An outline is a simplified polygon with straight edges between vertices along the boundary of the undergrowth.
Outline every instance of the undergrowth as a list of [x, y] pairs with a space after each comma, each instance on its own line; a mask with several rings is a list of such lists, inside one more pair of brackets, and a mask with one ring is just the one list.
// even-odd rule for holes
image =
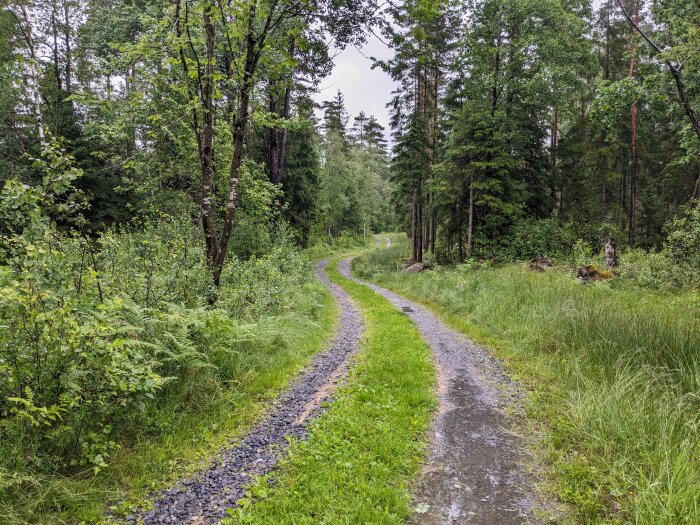
[[558, 495], [574, 507], [577, 521], [588, 524], [663, 524], [700, 523], [700, 303], [696, 292], [672, 294], [655, 292], [629, 283], [602, 282], [583, 286], [568, 271], [539, 273], [528, 271], [525, 264], [479, 269], [471, 264], [443, 268], [414, 275], [395, 269], [405, 245], [374, 252], [357, 262], [356, 272], [434, 309], [458, 329], [495, 349], [517, 376], [531, 388], [529, 414], [543, 432], [546, 455]]
[[336, 310], [331, 295], [315, 280], [311, 262], [294, 247], [284, 224], [267, 223], [258, 216], [239, 215], [237, 226], [257, 230], [240, 253], [232, 252], [219, 289], [215, 290], [203, 259], [201, 234], [188, 216], [153, 215], [93, 237], [83, 233], [83, 199], [72, 183], [80, 174], [70, 158], [52, 144], [44, 152], [47, 167], [43, 185], [31, 187], [10, 179], [1, 190], [0, 205], [0, 522], [16, 525], [97, 522], [103, 519], [108, 506], [115, 514], [129, 513], [149, 492], [200, 466], [222, 445], [238, 436], [263, 413], [270, 399], [323, 347], [334, 326]]

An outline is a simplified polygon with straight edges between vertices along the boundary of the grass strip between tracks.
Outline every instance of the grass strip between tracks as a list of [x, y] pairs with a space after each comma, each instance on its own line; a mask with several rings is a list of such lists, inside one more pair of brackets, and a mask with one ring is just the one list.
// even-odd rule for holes
[[232, 511], [227, 523], [324, 524], [365, 523], [380, 524], [403, 523], [410, 512], [409, 487], [419, 470], [424, 456], [426, 431], [436, 401], [434, 393], [434, 371], [429, 349], [407, 316], [370, 289], [342, 277], [334, 262], [326, 269], [330, 278], [345, 289], [362, 310], [365, 317], [366, 334], [347, 381], [337, 392], [327, 411], [310, 425], [308, 440], [293, 443], [287, 456], [273, 475], [274, 484], [260, 478], [250, 488], [249, 495], [240, 508]]

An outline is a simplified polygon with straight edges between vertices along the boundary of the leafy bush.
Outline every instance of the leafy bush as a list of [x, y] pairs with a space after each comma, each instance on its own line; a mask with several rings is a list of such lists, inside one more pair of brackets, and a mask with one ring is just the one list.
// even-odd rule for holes
[[321, 236], [313, 238], [309, 243], [310, 247], [305, 251], [310, 259], [316, 259], [332, 253], [340, 253], [367, 246], [372, 239], [371, 237], [366, 237], [352, 234], [344, 230], [338, 237]]
[[254, 257], [266, 254], [279, 243], [275, 236], [277, 232], [275, 226], [279, 222], [281, 190], [279, 186], [270, 182], [264, 166], [246, 159], [241, 170], [239, 205], [235, 219], [235, 225], [230, 242], [231, 250], [240, 258], [245, 260]]
[[622, 278], [632, 281], [641, 286], [659, 290], [677, 290], [689, 287], [700, 287], [700, 208], [689, 208], [684, 214], [668, 222], [667, 229], [670, 233], [662, 250], [658, 252], [645, 252], [641, 250], [632, 250], [626, 253], [621, 257], [619, 274]]
[[[205, 265], [200, 230], [190, 223], [189, 218], [176, 218], [162, 214], [157, 221], [150, 219], [129, 231], [108, 230], [101, 235], [94, 252], [80, 254], [80, 265], [93, 264], [90, 258], [95, 257], [92, 269], [99, 273], [100, 284], [104, 293], [113, 296], [125, 295], [141, 306], [152, 307], [164, 302], [179, 303], [195, 307], [210, 293], [211, 279]], [[85, 249], [85, 246], [77, 246], [74, 250]], [[76, 268], [77, 272], [80, 276], [80, 268]]]
[[158, 352], [139, 337], [140, 330], [126, 321], [125, 309], [130, 308], [120, 300], [108, 301], [97, 308], [68, 299], [60, 300], [45, 289], [39, 291], [29, 286], [22, 286], [5, 271], [0, 286], [0, 322], [6, 328], [0, 340], [0, 424], [0, 434], [5, 442], [24, 443], [33, 448], [32, 454], [25, 456], [27, 462], [41, 464], [48, 455], [54, 466], [69, 466], [93, 464], [98, 468], [105, 466], [105, 460], [116, 447], [110, 436], [114, 427], [126, 419], [136, 419], [149, 399], [153, 399], [166, 380], [155, 371], [158, 365]]
[[677, 263], [696, 272], [700, 271], [700, 206], [696, 206], [686, 210], [682, 215], [671, 220], [667, 226], [669, 233], [666, 245], [673, 260]]
[[226, 309], [231, 315], [238, 317], [244, 316], [252, 318], [257, 318], [264, 313], [271, 315], [277, 315], [294, 301], [294, 293], [302, 290], [303, 285], [313, 282], [312, 267], [307, 258], [287, 245], [275, 247], [269, 254], [243, 262], [239, 260], [232, 261], [222, 278], [219, 306]]
[[[250, 260], [232, 258], [225, 271], [217, 308], [207, 308], [211, 283], [203, 258], [201, 233], [189, 220], [160, 214], [130, 228], [105, 230], [96, 240], [81, 233], [82, 198], [72, 184], [81, 174], [58, 146], [51, 146], [43, 153], [44, 184], [33, 188], [11, 180], [6, 182], [0, 198], [0, 441], [8, 445], [0, 458], [0, 472], [62, 472], [105, 469], [113, 453], [138, 435], [171, 430], [183, 411], [201, 411], [222, 395], [229, 382], [244, 375], [272, 350], [286, 349], [286, 343], [277, 338], [311, 322], [318, 316], [311, 264], [294, 247], [283, 224], [274, 225], [276, 235], [250, 240], [243, 251], [261, 252]], [[275, 193], [258, 180], [247, 185], [252, 201], [265, 204], [264, 210], [242, 212], [237, 228], [245, 224], [272, 232], [271, 213]], [[59, 227], [57, 220], [73, 228]]]
[[576, 265], [579, 266], [587, 265], [592, 263], [594, 259], [594, 255], [591, 246], [581, 239], [578, 239], [572, 247], [571, 252], [571, 256]]
[[568, 229], [559, 225], [555, 219], [528, 219], [517, 222], [512, 228], [508, 246], [504, 250], [504, 256], [514, 260], [530, 259], [536, 256], [555, 258], [567, 254], [574, 243], [574, 237]]
[[676, 263], [669, 250], [665, 249], [660, 252], [647, 252], [638, 249], [626, 252], [620, 258], [620, 266], [617, 273], [622, 278], [633, 282], [639, 286], [657, 290], [678, 290], [693, 284], [697, 285], [700, 281], [694, 272]]
[[[0, 202], [0, 217], [5, 227], [2, 237], [2, 265], [0, 269], [0, 371], [0, 437], [3, 441], [23, 445], [24, 453], [13, 458], [32, 467], [63, 467], [93, 464], [98, 470], [117, 446], [111, 436], [114, 425], [137, 414], [167, 381], [154, 370], [158, 364], [158, 350], [142, 339], [139, 327], [128, 320], [140, 318], [140, 307], [115, 295], [109, 298], [103, 296], [96, 271], [84, 263], [90, 240], [60, 232], [51, 216], [61, 218], [81, 209], [81, 200], [72, 183], [81, 173], [74, 168], [72, 158], [65, 156], [57, 145], [44, 149], [46, 175], [41, 186], [33, 188], [11, 181], [6, 182]], [[79, 214], [71, 216], [79, 225]]]

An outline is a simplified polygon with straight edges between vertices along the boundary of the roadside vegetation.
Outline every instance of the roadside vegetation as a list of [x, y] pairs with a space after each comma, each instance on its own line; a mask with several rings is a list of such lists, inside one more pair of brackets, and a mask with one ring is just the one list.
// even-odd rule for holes
[[293, 442], [287, 458], [281, 462], [271, 486], [265, 478], [255, 481], [241, 508], [233, 510], [227, 523], [264, 524], [368, 523], [375, 524], [402, 524], [411, 512], [409, 488], [422, 463], [428, 420], [435, 405], [434, 388], [434, 372], [429, 349], [409, 319], [386, 300], [366, 287], [343, 278], [334, 264], [327, 269], [331, 279], [342, 286], [360, 306], [365, 316], [366, 337], [345, 384], [339, 390], [325, 413], [310, 425], [308, 441]]
[[665, 275], [684, 273], [682, 268], [667, 268], [652, 282], [636, 282], [630, 275], [647, 274], [651, 280], [654, 259], [661, 255], [622, 254], [623, 276], [587, 285], [577, 281], [571, 266], [541, 273], [530, 271], [524, 262], [494, 264], [472, 259], [458, 266], [438, 267], [419, 274], [408, 274], [401, 265], [409, 250], [406, 239], [394, 241], [391, 248], [373, 251], [355, 263], [356, 273], [432, 308], [453, 326], [478, 341], [493, 348], [514, 374], [531, 390], [527, 412], [534, 423], [533, 436], [542, 433], [541, 449], [549, 466], [553, 487], [560, 498], [572, 505], [576, 522], [591, 524], [604, 523], [668, 524], [693, 523], [700, 521], [700, 398], [700, 365], [700, 296], [686, 283], [672, 293], [657, 290], [669, 288]]
[[[149, 492], [196, 468], [222, 445], [242, 434], [265, 410], [266, 404], [325, 344], [334, 327], [336, 312], [331, 295], [316, 281], [312, 264], [295, 246], [284, 224], [272, 224], [266, 215], [241, 215], [235, 234], [246, 259], [234, 255], [225, 269], [219, 291], [212, 288], [200, 247], [201, 235], [185, 213], [184, 218], [161, 214], [140, 216], [138, 225], [108, 229], [96, 240], [80, 233], [82, 197], [72, 183], [79, 174], [69, 158], [56, 148], [45, 153], [53, 159], [42, 184], [34, 188], [18, 183], [6, 183], [0, 202], [0, 216], [4, 229], [0, 244], [0, 424], [0, 523], [34, 524], [99, 520], [108, 509], [122, 514]], [[269, 210], [272, 197], [249, 179], [243, 183]], [[71, 231], [60, 225], [52, 216], [75, 228]], [[212, 296], [219, 298], [212, 308]]]

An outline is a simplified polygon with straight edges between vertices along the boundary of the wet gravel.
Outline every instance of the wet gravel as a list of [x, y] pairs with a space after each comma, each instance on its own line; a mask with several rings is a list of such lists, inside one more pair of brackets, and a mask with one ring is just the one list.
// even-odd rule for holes
[[255, 475], [263, 475], [271, 471], [288, 445], [287, 436], [304, 440], [308, 423], [323, 410], [319, 406], [330, 398], [333, 385], [344, 375], [349, 359], [357, 351], [364, 328], [361, 312], [344, 291], [328, 279], [324, 271], [329, 260], [318, 262], [316, 269], [318, 278], [334, 296], [339, 308], [340, 316], [336, 333], [327, 350], [316, 357], [310, 367], [282, 394], [277, 398], [267, 418], [252, 429], [242, 440], [219, 451], [216, 461], [208, 468], [193, 477], [179, 481], [175, 486], [155, 497], [152, 510], [145, 511], [138, 515], [126, 516], [125, 523], [143, 523], [147, 525], [176, 524], [214, 524], [227, 515], [226, 509], [236, 507], [237, 501], [245, 495], [245, 489]]
[[339, 268], [343, 275], [369, 287], [386, 298], [410, 317], [432, 349], [438, 375], [439, 409], [431, 428], [429, 459], [414, 493], [415, 511], [409, 523], [425, 525], [449, 524], [494, 525], [517, 525], [537, 522], [533, 515], [535, 508], [539, 506], [532, 480], [524, 465], [529, 462], [522, 439], [511, 431], [514, 421], [512, 414], [522, 410], [522, 394], [489, 351], [481, 348], [447, 326], [429, 311], [379, 286], [356, 279], [350, 275], [350, 261], [343, 261]]

